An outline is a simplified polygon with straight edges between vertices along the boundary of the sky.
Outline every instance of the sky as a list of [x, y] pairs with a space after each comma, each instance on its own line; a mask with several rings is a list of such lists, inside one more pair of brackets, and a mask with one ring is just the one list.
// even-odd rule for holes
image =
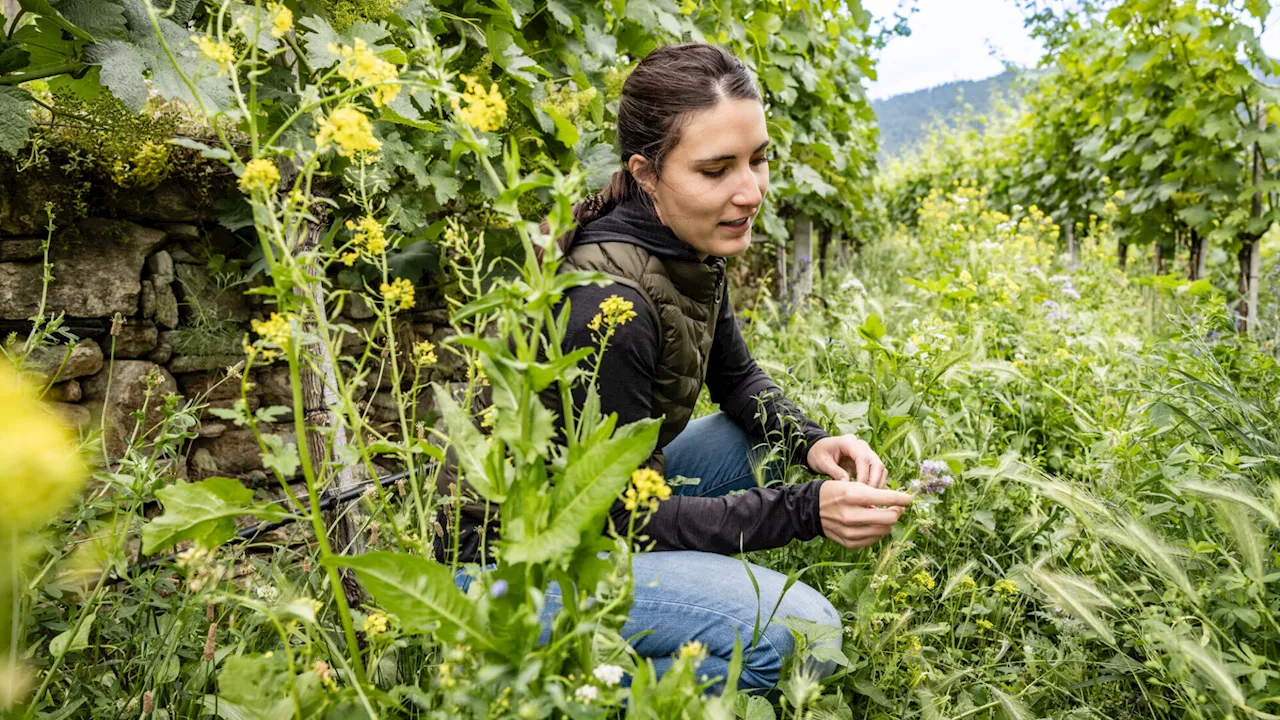
[[[878, 63], [878, 79], [869, 84], [869, 97], [874, 100], [922, 89], [953, 81], [982, 79], [1000, 73], [1003, 69], [1002, 59], [1022, 66], [1033, 66], [1044, 51], [1023, 26], [1023, 15], [1014, 0], [918, 0], [918, 9], [908, 20], [913, 34], [907, 37], [895, 37], [885, 46]], [[1262, 39], [1264, 49], [1273, 57], [1280, 56], [1280, 9], [1272, 13]], [[861, 4], [877, 18], [890, 18], [902, 0], [863, 0]]]

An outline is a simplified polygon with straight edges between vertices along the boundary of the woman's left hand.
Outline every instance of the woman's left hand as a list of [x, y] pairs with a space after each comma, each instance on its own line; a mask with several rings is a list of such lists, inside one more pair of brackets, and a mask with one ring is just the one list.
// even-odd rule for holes
[[878, 456], [866, 442], [853, 435], [843, 435], [824, 438], [814, 443], [810, 448], [807, 455], [807, 463], [814, 471], [828, 476], [835, 480], [847, 480], [854, 479], [873, 488], [884, 488], [887, 480], [887, 470]]

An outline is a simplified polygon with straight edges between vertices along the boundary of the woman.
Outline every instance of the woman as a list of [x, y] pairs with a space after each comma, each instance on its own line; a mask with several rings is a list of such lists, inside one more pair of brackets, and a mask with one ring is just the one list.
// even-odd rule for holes
[[[751, 227], [769, 185], [767, 120], [759, 91], [746, 65], [720, 48], [699, 43], [660, 47], [640, 62], [625, 83], [619, 105], [617, 135], [623, 165], [603, 192], [574, 207], [578, 229], [559, 240], [568, 257], [563, 269], [600, 270], [614, 277], [613, 285], [572, 288], [566, 350], [597, 343], [589, 324], [604, 299], [617, 295], [633, 304], [638, 316], [615, 329], [599, 369], [601, 410], [618, 414], [619, 425], [648, 417], [664, 417], [657, 448], [647, 465], [669, 477], [699, 478], [701, 482], [678, 486], [642, 529], [655, 551], [634, 556], [635, 596], [623, 636], [651, 631], [633, 642], [635, 649], [664, 672], [681, 645], [701, 640], [709, 654], [699, 674], [725, 677], [736, 634], [749, 644], [755, 627], [778, 608], [754, 649], [748, 647], [739, 683], [742, 688], [772, 688], [794, 643], [789, 630], [776, 620], [790, 616], [840, 628], [840, 616], [822, 594], [799, 582], [783, 593], [784, 575], [752, 565], [759, 596], [743, 563], [727, 554], [776, 547], [822, 535], [851, 549], [871, 545], [890, 532], [911, 496], [884, 489], [886, 468], [867, 444], [851, 435], [832, 437], [788, 402], [752, 359], [737, 326], [725, 283], [725, 259], [745, 252], [751, 240]], [[785, 442], [792, 461], [831, 479], [760, 488], [754, 471], [764, 446]], [[689, 422], [704, 380], [722, 412]], [[465, 561], [483, 560], [475, 526], [463, 527], [460, 541]], [[543, 619], [544, 633], [560, 607], [558, 588], [550, 587]], [[627, 527], [627, 511], [619, 501], [612, 512], [615, 527]], [[765, 480], [780, 479], [780, 468], [764, 467]], [[828, 675], [834, 666], [824, 662], [818, 670]], [[470, 577], [459, 574], [459, 586], [467, 587]]]

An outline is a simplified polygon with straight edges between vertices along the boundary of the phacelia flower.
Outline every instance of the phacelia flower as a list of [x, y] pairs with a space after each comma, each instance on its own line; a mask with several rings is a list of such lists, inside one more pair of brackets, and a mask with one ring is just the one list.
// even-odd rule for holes
[[236, 58], [234, 48], [227, 43], [219, 41], [207, 35], [193, 37], [203, 56], [219, 64], [219, 75], [225, 74], [230, 65], [235, 62]]
[[606, 686], [614, 686], [619, 685], [623, 677], [624, 671], [620, 666], [609, 664], [605, 664], [596, 667], [592, 673], [595, 678]]
[[646, 508], [651, 512], [656, 511], [660, 501], [668, 499], [671, 495], [671, 489], [660, 473], [648, 468], [642, 468], [633, 472], [631, 476], [631, 484], [624, 494], [624, 505], [627, 510], [633, 511], [639, 508]]
[[367, 616], [363, 625], [363, 629], [367, 636], [375, 636], [387, 632], [389, 625], [389, 618], [384, 613], [378, 612], [374, 612]]
[[257, 158], [248, 162], [244, 171], [238, 181], [238, 186], [243, 192], [251, 194], [257, 191], [266, 193], [274, 191], [278, 187], [280, 180], [280, 174], [275, 164], [269, 160], [262, 158]]
[[501, 598], [509, 591], [509, 584], [507, 580], [503, 579], [499, 579], [493, 583], [489, 590], [490, 596], [494, 598]]
[[374, 136], [371, 121], [360, 110], [348, 105], [334, 110], [324, 122], [316, 136], [317, 146], [322, 153], [332, 144], [336, 144], [340, 155], [347, 157], [363, 152], [377, 152], [381, 147], [381, 141]]
[[0, 436], [6, 440], [0, 446], [0, 528], [14, 533], [36, 528], [46, 523], [79, 492], [88, 471], [77, 452], [72, 431], [42, 405], [34, 392], [5, 361], [0, 360], [0, 409]]
[[406, 278], [398, 278], [389, 283], [381, 283], [380, 291], [385, 300], [392, 305], [407, 310], [415, 306], [414, 287]]
[[500, 129], [506, 120], [507, 103], [498, 90], [497, 83], [493, 83], [488, 91], [471, 76], [461, 75], [461, 79], [465, 82], [467, 89], [461, 97], [467, 106], [462, 107], [456, 98], [452, 100], [452, 105], [459, 118], [464, 124], [483, 132], [491, 132]]
[[401, 85], [389, 82], [398, 78], [399, 74], [398, 68], [392, 63], [381, 58], [369, 48], [363, 39], [356, 38], [353, 46], [339, 46], [331, 43], [327, 50], [342, 59], [337, 69], [338, 74], [351, 83], [359, 85], [379, 85], [374, 90], [372, 98], [375, 105], [380, 107], [392, 102], [401, 90]]
[[912, 482], [909, 487], [909, 492], [914, 494], [927, 495], [939, 494], [943, 492], [954, 483], [954, 478], [945, 473], [950, 469], [944, 461], [926, 460], [921, 463], [920, 470], [920, 478]]

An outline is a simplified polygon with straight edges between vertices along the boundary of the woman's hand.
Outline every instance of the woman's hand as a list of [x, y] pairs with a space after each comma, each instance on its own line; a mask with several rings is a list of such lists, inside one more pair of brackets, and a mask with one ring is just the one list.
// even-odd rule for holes
[[806, 458], [809, 466], [815, 472], [829, 476], [834, 480], [849, 480], [855, 477], [858, 482], [877, 489], [884, 488], [887, 480], [887, 471], [882, 461], [866, 442], [853, 435], [844, 435], [823, 438], [814, 443], [809, 450]]
[[890, 532], [907, 506], [912, 503], [912, 495], [892, 490], [872, 488], [865, 484], [838, 480], [824, 482], [820, 489], [820, 514], [823, 530], [826, 537], [848, 548], [860, 548], [874, 544]]

